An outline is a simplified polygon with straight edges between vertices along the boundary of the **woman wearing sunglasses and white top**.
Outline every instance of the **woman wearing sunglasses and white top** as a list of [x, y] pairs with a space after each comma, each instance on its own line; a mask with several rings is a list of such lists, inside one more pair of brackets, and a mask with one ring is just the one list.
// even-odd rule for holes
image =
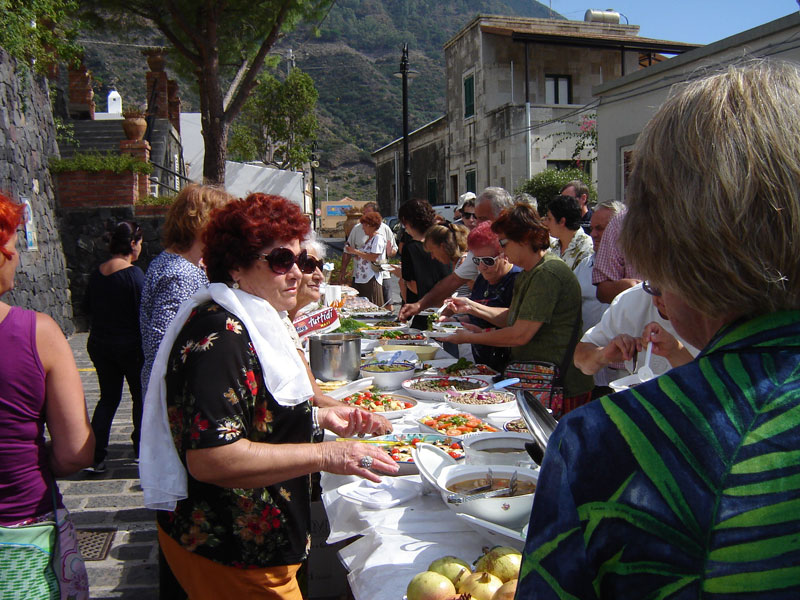
[[[472, 229], [467, 239], [467, 246], [472, 255], [470, 258], [476, 266], [479, 273], [474, 283], [469, 297], [472, 302], [486, 306], [508, 308], [511, 303], [516, 277], [523, 270], [507, 260], [500, 246], [498, 236], [492, 231], [490, 222], [483, 222]], [[485, 364], [500, 372], [504, 370], [509, 358], [509, 348], [472, 344], [473, 361], [478, 364]], [[494, 327], [490, 322], [473, 315], [468, 315], [468, 322], [481, 330]]]
[[158, 508], [158, 538], [171, 569], [191, 599], [244, 597], [302, 600], [295, 574], [308, 552], [310, 536], [310, 474], [319, 471], [356, 475], [379, 482], [376, 472], [393, 473], [398, 469], [388, 454], [373, 445], [354, 442], [319, 442], [324, 427], [343, 437], [385, 429], [370, 413], [346, 406], [311, 408], [312, 390], [306, 370], [281, 319], [286, 310], [294, 307], [302, 269], [314, 269], [299, 243], [309, 232], [309, 224], [296, 205], [278, 196], [251, 194], [248, 198], [232, 202], [214, 212], [203, 236], [205, 262], [210, 285], [184, 304], [165, 335], [156, 358], [145, 404], [146, 427], [142, 437], [141, 480], [147, 507]]

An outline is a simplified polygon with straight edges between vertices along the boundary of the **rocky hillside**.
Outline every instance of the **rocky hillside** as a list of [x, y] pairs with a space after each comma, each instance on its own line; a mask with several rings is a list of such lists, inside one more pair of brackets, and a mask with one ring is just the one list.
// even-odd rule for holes
[[[321, 26], [319, 38], [313, 35], [310, 27], [301, 27], [276, 44], [275, 51], [287, 58], [291, 49], [295, 65], [312, 75], [319, 93], [318, 114], [321, 127], [319, 134], [320, 164], [316, 181], [324, 197], [326, 180], [330, 199], [337, 199], [345, 195], [361, 200], [374, 199], [374, 167], [370, 153], [402, 135], [402, 104], [400, 80], [392, 75], [398, 71], [403, 43], [408, 43], [411, 67], [420, 72], [409, 88], [409, 127], [413, 130], [440, 116], [444, 110], [444, 43], [478, 14], [498, 14], [545, 18], [564, 18], [534, 0], [338, 0]], [[87, 44], [86, 62], [99, 82], [97, 92], [98, 109], [103, 110], [108, 87], [115, 84], [123, 97], [144, 101], [144, 75], [147, 67], [137, 47], [120, 45], [120, 40], [110, 40], [94, 32], [86, 32], [84, 39], [96, 41]], [[175, 73], [179, 81], [184, 110], [198, 110], [193, 81]], [[136, 44], [163, 44], [152, 31], [135, 32]], [[277, 68], [277, 72], [286, 72], [289, 59], [283, 58]]]

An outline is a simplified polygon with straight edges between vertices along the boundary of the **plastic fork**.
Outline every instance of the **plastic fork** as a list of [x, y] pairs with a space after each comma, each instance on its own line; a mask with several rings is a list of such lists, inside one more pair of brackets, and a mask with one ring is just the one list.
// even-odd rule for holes
[[652, 353], [653, 342], [649, 340], [647, 347], [645, 359], [644, 364], [639, 368], [637, 373], [640, 381], [644, 382], [654, 377], [654, 373], [650, 367], [650, 361]]

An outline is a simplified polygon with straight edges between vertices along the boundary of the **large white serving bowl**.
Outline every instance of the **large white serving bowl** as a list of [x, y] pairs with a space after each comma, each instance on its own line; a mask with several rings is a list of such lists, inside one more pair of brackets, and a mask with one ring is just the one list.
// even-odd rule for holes
[[509, 432], [498, 432], [494, 433], [477, 433], [463, 438], [463, 444], [466, 454], [466, 463], [473, 465], [495, 465], [518, 466], [523, 464], [533, 467], [533, 462], [525, 448], [525, 444], [532, 441], [532, 437], [528, 434]]
[[405, 380], [413, 377], [415, 372], [415, 365], [407, 362], [396, 362], [390, 367], [399, 369], [395, 371], [385, 371], [380, 369], [381, 367], [388, 368], [388, 363], [373, 362], [361, 366], [360, 373], [361, 377], [373, 377], [373, 385], [383, 390], [392, 390], [399, 389]]
[[[466, 381], [479, 386], [474, 389], [468, 391], [470, 392], [484, 390], [489, 385], [483, 380], [470, 377], [438, 377], [422, 376], [404, 381], [402, 385], [407, 392], [414, 397], [422, 400], [431, 401], [440, 401], [444, 400], [448, 390], [447, 383], [451, 381]], [[414, 389], [413, 384], [423, 380], [442, 381], [441, 391], [432, 391]]]
[[[488, 466], [462, 465], [453, 465], [442, 468], [437, 478], [437, 486], [440, 490], [441, 496], [446, 505], [456, 513], [465, 513], [484, 520], [513, 529], [522, 527], [529, 519], [533, 501], [534, 493], [524, 494], [512, 497], [503, 497], [479, 499], [456, 504], [447, 502], [447, 497], [454, 492], [449, 490], [452, 485], [465, 481], [478, 478], [486, 478]], [[509, 479], [515, 471], [519, 481], [527, 481], [536, 484], [538, 480], [538, 472], [524, 467], [491, 466], [494, 478]]]
[[443, 469], [448, 466], [452, 466], [457, 464], [457, 460], [442, 449], [433, 445], [424, 442], [418, 444], [412, 451], [413, 460], [417, 467], [423, 484], [424, 493], [429, 494], [441, 494], [444, 490], [439, 487], [437, 480]]
[[[460, 412], [466, 412], [478, 416], [484, 416], [490, 413], [504, 410], [516, 406], [516, 398], [515, 394], [501, 390], [495, 390], [487, 389], [479, 391], [464, 392], [455, 397], [445, 396], [445, 400], [448, 405]], [[494, 399], [499, 400], [491, 403], [481, 404], [473, 403], [464, 401], [476, 397]]]

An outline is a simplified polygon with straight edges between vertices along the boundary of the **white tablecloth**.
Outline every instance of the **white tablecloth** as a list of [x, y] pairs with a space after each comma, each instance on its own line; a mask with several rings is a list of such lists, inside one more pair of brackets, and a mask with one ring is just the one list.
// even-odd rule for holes
[[[417, 573], [425, 570], [432, 561], [446, 555], [455, 555], [471, 564], [480, 555], [483, 547], [497, 544], [491, 537], [479, 535], [446, 506], [439, 495], [420, 495], [404, 503], [388, 509], [370, 509], [343, 498], [337, 491], [341, 486], [359, 478], [323, 473], [322, 478], [323, 499], [331, 528], [328, 542], [333, 543], [359, 536], [363, 536], [341, 550], [339, 556], [348, 571], [348, 580], [355, 600], [400, 600], [405, 593], [409, 580]], [[430, 414], [454, 410], [445, 403], [420, 402], [404, 419], [393, 422], [395, 433], [415, 432], [421, 430], [414, 419]], [[485, 420], [500, 428], [506, 421], [520, 417], [517, 408], [490, 414]], [[419, 483], [419, 475], [412, 475], [402, 478]]]

